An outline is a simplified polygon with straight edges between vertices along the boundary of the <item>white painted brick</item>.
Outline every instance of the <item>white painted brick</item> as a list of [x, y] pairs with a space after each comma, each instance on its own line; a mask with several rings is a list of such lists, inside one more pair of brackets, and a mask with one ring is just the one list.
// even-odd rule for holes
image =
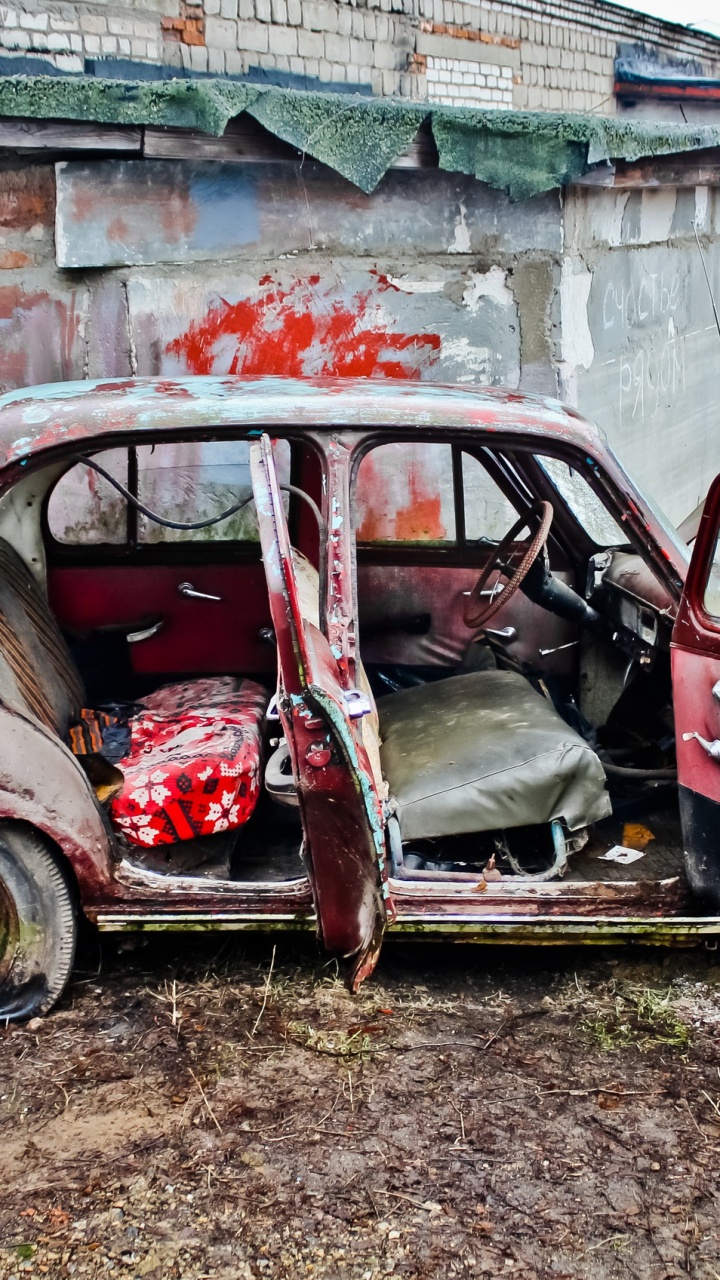
[[83, 59], [76, 54], [70, 54], [58, 53], [54, 60], [57, 67], [61, 70], [70, 73], [82, 72], [84, 69]]
[[238, 14], [238, 7], [237, 0], [220, 0], [220, 7], [219, 14], [223, 19], [233, 20], [237, 18]]
[[59, 32], [51, 32], [46, 39], [46, 45], [47, 49], [53, 52], [64, 52], [70, 50], [70, 42], [67, 34]]
[[87, 35], [84, 41], [84, 45], [86, 53], [91, 55], [100, 53], [100, 37], [93, 35]]
[[303, 76], [305, 73], [305, 67], [303, 59], [298, 56], [290, 57], [290, 70], [294, 75]]
[[285, 26], [288, 20], [286, 0], [271, 0], [271, 13], [273, 23]]
[[[118, 52], [120, 56], [129, 57], [131, 53], [131, 42], [129, 38], [125, 37], [118, 37]], [[73, 43], [76, 37], [71, 35], [71, 47], [79, 51], [81, 48], [81, 43], [78, 36], [78, 44], [77, 46]]]
[[132, 19], [115, 17], [108, 17], [108, 29], [110, 34], [118, 36], [132, 36], [134, 32], [134, 27]]
[[30, 46], [30, 35], [26, 31], [5, 29], [3, 33], [2, 40], [2, 46], [10, 50], [27, 50]]
[[301, 26], [302, 22], [302, 9], [301, 0], [287, 0], [288, 21], [290, 25]]
[[212, 73], [218, 75], [223, 75], [226, 71], [226, 50], [215, 48], [207, 49], [207, 70]]
[[319, 78], [319, 60], [310, 58], [303, 59], [305, 68], [305, 74], [310, 77]]
[[158, 23], [156, 23], [136, 19], [134, 22], [134, 34], [146, 40], [150, 40], [156, 37], [158, 30]]
[[[349, 41], [346, 37], [336, 34], [328, 33], [325, 37], [325, 56], [330, 62], [347, 63], [350, 58], [350, 50]], [[395, 65], [393, 58], [393, 66]]]
[[206, 47], [202, 46], [191, 46], [190, 51], [191, 69], [197, 71], [207, 71], [208, 67], [208, 51]]
[[31, 31], [42, 32], [48, 30], [49, 20], [48, 14], [42, 14], [22, 13], [20, 16], [20, 24], [21, 28]]
[[77, 21], [69, 21], [51, 14], [50, 17], [50, 30], [68, 32], [75, 31], [79, 28]]
[[263, 22], [270, 22], [272, 17], [270, 0], [255, 0], [255, 11], [257, 19]]
[[207, 17], [206, 22], [206, 41], [208, 45], [228, 49], [238, 48], [238, 41], [237, 22], [218, 17]]
[[[237, 16], [242, 20], [248, 20], [254, 18], [254, 0], [237, 0]], [[205, 13], [211, 12], [208, 8], [208, 0], [205, 0]]]
[[117, 54], [117, 39], [113, 36], [108, 36], [101, 37], [101, 47], [103, 54]]
[[224, 53], [226, 73], [232, 75], [242, 75], [246, 73], [247, 69], [247, 60], [243, 54], [237, 50], [226, 50]]
[[246, 22], [240, 21], [237, 25], [237, 47], [241, 50], [268, 52], [268, 30], [266, 26], [261, 26], [254, 22]]
[[[204, 9], [206, 16], [216, 16], [220, 14], [220, 0], [205, 0]], [[251, 11], [249, 16], [254, 16], [254, 2], [251, 6]]]
[[[136, 37], [131, 40], [132, 57], [144, 59], [147, 54], [147, 42]], [[89, 52], [88, 40], [85, 41]], [[98, 45], [99, 47], [99, 38], [96, 37]]]
[[0, 16], [3, 26], [15, 28], [18, 24], [18, 17], [17, 10], [6, 8], [0, 8]]
[[148, 41], [147, 44], [146, 55], [149, 60], [154, 61], [159, 61], [161, 56], [160, 46], [157, 41]]
[[352, 16], [350, 10], [341, 6], [338, 10], [338, 34], [346, 36], [350, 36], [352, 29]]
[[388, 18], [382, 14], [376, 15], [376, 39], [382, 43], [388, 42], [390, 31], [390, 24]]
[[298, 51], [301, 56], [317, 58], [324, 56], [324, 37], [320, 32], [310, 31], [301, 28], [298, 32]]
[[297, 53], [297, 32], [295, 28], [275, 26], [269, 26], [269, 50], [277, 55], [290, 56]]

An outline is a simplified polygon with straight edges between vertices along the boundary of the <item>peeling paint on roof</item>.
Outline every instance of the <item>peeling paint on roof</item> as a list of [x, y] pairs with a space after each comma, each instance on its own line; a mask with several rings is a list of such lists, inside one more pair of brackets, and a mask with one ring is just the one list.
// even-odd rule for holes
[[442, 169], [470, 174], [520, 200], [572, 181], [598, 162], [617, 159], [629, 160], [720, 146], [720, 128], [561, 113], [535, 113], [448, 107], [401, 100], [306, 92], [218, 79], [130, 82], [81, 77], [37, 77], [0, 77], [0, 116], [91, 121], [102, 123], [194, 128], [219, 137], [231, 119], [245, 110], [273, 134], [335, 170], [369, 194], [393, 162], [406, 151], [423, 120], [430, 119]]

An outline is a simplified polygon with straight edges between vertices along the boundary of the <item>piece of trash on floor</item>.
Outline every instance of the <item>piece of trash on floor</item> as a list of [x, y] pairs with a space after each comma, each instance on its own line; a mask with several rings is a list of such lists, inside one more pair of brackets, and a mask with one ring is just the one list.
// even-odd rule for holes
[[639, 850], [630, 848], [620, 845], [615, 845], [604, 854], [598, 855], [601, 860], [613, 861], [624, 865], [628, 865], [645, 856], [643, 852]]
[[644, 850], [649, 843], [655, 839], [654, 833], [647, 827], [639, 823], [625, 823], [623, 827], [622, 842], [622, 847], [634, 850]]

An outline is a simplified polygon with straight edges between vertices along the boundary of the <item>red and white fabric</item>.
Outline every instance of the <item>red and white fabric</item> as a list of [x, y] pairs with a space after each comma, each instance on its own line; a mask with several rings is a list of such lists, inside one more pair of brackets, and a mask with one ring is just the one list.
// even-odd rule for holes
[[269, 697], [267, 691], [253, 681], [224, 677], [168, 686], [141, 700], [142, 711], [132, 719], [130, 750], [117, 765], [126, 778], [122, 790], [110, 806], [111, 821], [129, 841], [147, 848], [213, 834], [242, 826], [252, 814], [260, 791], [262, 768], [262, 724]]

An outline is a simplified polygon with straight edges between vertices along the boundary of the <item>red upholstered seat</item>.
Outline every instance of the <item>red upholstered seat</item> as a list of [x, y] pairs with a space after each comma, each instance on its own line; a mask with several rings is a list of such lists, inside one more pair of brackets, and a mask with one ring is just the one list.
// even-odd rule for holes
[[262, 725], [269, 694], [253, 681], [221, 677], [168, 686], [141, 700], [143, 711], [132, 719], [130, 752], [117, 763], [125, 778], [122, 790], [110, 806], [111, 821], [129, 841], [145, 847], [170, 844], [239, 827], [248, 820], [254, 809], [261, 787]]

